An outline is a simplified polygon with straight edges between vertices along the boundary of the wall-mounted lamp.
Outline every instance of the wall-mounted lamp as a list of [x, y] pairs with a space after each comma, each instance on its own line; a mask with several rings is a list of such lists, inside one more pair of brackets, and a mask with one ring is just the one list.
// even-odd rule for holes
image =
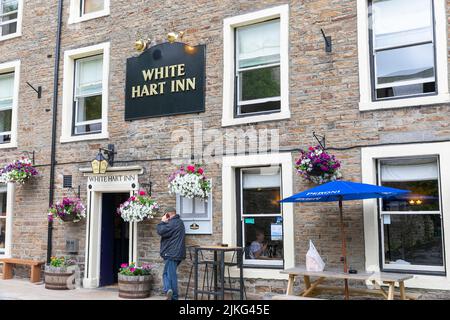
[[144, 51], [148, 48], [150, 41], [149, 39], [146, 40], [140, 39], [136, 41], [134, 45], [135, 49], [139, 52], [143, 52]]
[[[108, 149], [100, 148], [98, 153], [96, 157], [91, 163], [92, 170], [94, 174], [102, 174], [106, 173], [108, 166], [113, 166], [114, 164], [114, 157], [117, 152], [115, 152], [115, 148], [113, 144], [108, 144]], [[104, 154], [108, 157], [106, 159], [103, 154]]]
[[328, 52], [332, 52], [332, 40], [331, 36], [326, 36], [322, 28], [321, 31], [323, 37], [325, 41], [325, 51]]
[[185, 33], [184, 31], [181, 31], [177, 33], [176, 32], [172, 32], [168, 33], [167, 38], [168, 42], [173, 43], [178, 40], [182, 40], [183, 37]]
[[38, 99], [40, 99], [42, 96], [42, 86], [38, 86], [37, 89], [27, 81], [26, 84], [32, 88], [37, 94]]

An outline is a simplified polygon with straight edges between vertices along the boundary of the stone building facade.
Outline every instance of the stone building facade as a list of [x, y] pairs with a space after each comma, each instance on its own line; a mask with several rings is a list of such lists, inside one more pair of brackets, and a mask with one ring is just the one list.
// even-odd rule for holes
[[[4, 249], [0, 255], [45, 260], [48, 253], [46, 212], [48, 208], [51, 162], [52, 114], [57, 111], [55, 185], [55, 201], [65, 196], [75, 196], [80, 185], [80, 195], [85, 204], [100, 207], [101, 195], [111, 192], [129, 193], [134, 190], [127, 184], [96, 184], [90, 189], [89, 168], [99, 149], [113, 143], [118, 153], [107, 175], [126, 174], [139, 177], [135, 188], [151, 182], [152, 196], [164, 207], [177, 205], [176, 197], [168, 193], [167, 178], [177, 167], [171, 152], [182, 139], [173, 134], [179, 130], [190, 134], [192, 150], [209, 144], [195, 135], [196, 126], [239, 137], [255, 130], [276, 130], [280, 147], [268, 154], [248, 152], [216, 156], [204, 166], [213, 184], [211, 213], [212, 229], [210, 234], [187, 235], [187, 244], [237, 243], [238, 225], [236, 211], [236, 171], [249, 167], [280, 166], [281, 196], [285, 197], [313, 186], [295, 173], [294, 165], [299, 149], [318, 144], [311, 133], [325, 134], [328, 151], [342, 161], [342, 173], [345, 180], [379, 184], [380, 159], [401, 159], [400, 164], [411, 163], [405, 174], [423, 167], [434, 172], [427, 164], [437, 160], [439, 176], [429, 175], [426, 181], [439, 181], [438, 200], [424, 200], [439, 204], [430, 210], [440, 219], [434, 219], [433, 232], [438, 259], [429, 269], [426, 261], [420, 260], [418, 268], [399, 268], [417, 274], [409, 286], [430, 289], [450, 289], [450, 280], [445, 271], [450, 262], [443, 252], [450, 242], [450, 202], [450, 96], [448, 92], [448, 0], [414, 1], [414, 8], [428, 8], [432, 23], [415, 26], [400, 23], [392, 28], [397, 32], [405, 32], [404, 43], [394, 37], [384, 41], [383, 53], [394, 55], [383, 58], [369, 39], [369, 27], [372, 17], [388, 24], [396, 19], [390, 11], [408, 1], [394, 0], [385, 8], [377, 1], [217, 1], [99, 1], [103, 4], [89, 13], [88, 1], [63, 0], [57, 110], [52, 109], [58, 1], [18, 0], [17, 31], [0, 35], [0, 75], [14, 72], [14, 95], [11, 142], [0, 144], [0, 164], [4, 165], [26, 154], [35, 153], [35, 163], [40, 175], [27, 184], [2, 186], [5, 200]], [[165, 42], [167, 32], [185, 31], [183, 42], [191, 45], [206, 44], [205, 112], [148, 118], [134, 121], [124, 121], [125, 97], [126, 59], [138, 55], [133, 44], [139, 38], [149, 38], [156, 44]], [[281, 265], [249, 267], [244, 271], [248, 293], [283, 291], [285, 284], [279, 269], [304, 263], [309, 241], [313, 240], [328, 266], [340, 266], [340, 243], [336, 203], [322, 204], [286, 204], [282, 206], [283, 249]], [[237, 29], [277, 20], [280, 105], [274, 112], [238, 117], [234, 115], [234, 49]], [[344, 203], [350, 266], [359, 270], [390, 270], [384, 250], [386, 226], [398, 216], [380, 213], [375, 200]], [[103, 82], [101, 132], [74, 136], [72, 130], [73, 74], [77, 60], [98, 55], [103, 57], [99, 79]], [[77, 240], [79, 249], [74, 255], [84, 270], [85, 286], [101, 285], [100, 259], [101, 243], [100, 210], [91, 209], [89, 220], [74, 224], [54, 223], [51, 255], [67, 255], [66, 239]], [[130, 260], [157, 263], [159, 275], [162, 266], [155, 220], [138, 224], [130, 236], [135, 241]], [[428, 62], [412, 62], [377, 80], [381, 89], [374, 89], [372, 56], [379, 62], [402, 60], [400, 54], [420, 57], [432, 61], [425, 88], [422, 74], [408, 77], [414, 68], [429, 71]], [[419, 254], [415, 245], [398, 249], [413, 261]], [[431, 45], [432, 57], [414, 47], [414, 41]], [[190, 266], [189, 261], [181, 266], [181, 282], [186, 284]], [[332, 52], [326, 52], [322, 30], [332, 38]], [[418, 52], [389, 52], [388, 42], [395, 48], [415, 48]], [[72, 189], [63, 188], [63, 176], [72, 175]], [[42, 85], [42, 98], [38, 98], [27, 82], [36, 87]], [[384, 84], [402, 80], [403, 91]], [[404, 232], [401, 221], [391, 232]], [[388, 11], [385, 22], [375, 13]], [[410, 35], [408, 30], [419, 28], [422, 33]], [[390, 67], [388, 63], [377, 70], [380, 74]], [[396, 79], [396, 72], [405, 71], [407, 75]], [[397, 163], [386, 163], [386, 168], [401, 166]], [[155, 288], [159, 288], [160, 280], [156, 277]]]

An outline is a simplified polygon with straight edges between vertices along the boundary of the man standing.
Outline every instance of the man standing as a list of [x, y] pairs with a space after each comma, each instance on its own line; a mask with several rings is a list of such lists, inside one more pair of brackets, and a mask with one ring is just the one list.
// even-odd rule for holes
[[184, 224], [180, 217], [176, 212], [176, 208], [170, 207], [165, 209], [163, 217], [162, 216], [161, 221], [157, 226], [157, 232], [161, 237], [160, 254], [165, 263], [163, 275], [163, 279], [164, 291], [167, 297], [167, 300], [178, 300], [177, 268], [181, 261], [185, 259], [186, 255], [185, 240], [185, 229]]

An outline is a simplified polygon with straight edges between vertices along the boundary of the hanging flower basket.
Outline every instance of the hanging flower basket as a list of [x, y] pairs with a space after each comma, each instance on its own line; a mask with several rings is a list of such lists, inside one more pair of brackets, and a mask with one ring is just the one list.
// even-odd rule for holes
[[79, 198], [72, 198], [64, 197], [62, 201], [55, 204], [49, 208], [48, 213], [48, 218], [51, 222], [55, 219], [59, 219], [61, 221], [68, 222], [72, 222], [76, 223], [87, 217], [86, 216], [86, 209], [85, 207]]
[[32, 177], [38, 175], [38, 171], [34, 168], [30, 159], [24, 157], [11, 163], [0, 169], [0, 183], [8, 183], [8, 182], [24, 184], [26, 182]]
[[168, 188], [170, 194], [178, 194], [183, 197], [191, 199], [196, 198], [202, 199], [206, 201], [210, 193], [212, 188], [210, 180], [208, 180], [204, 174], [204, 170], [202, 167], [195, 165], [188, 165], [185, 169], [184, 165], [170, 175]]
[[343, 176], [340, 171], [341, 165], [340, 161], [337, 160], [334, 155], [329, 154], [319, 146], [314, 147], [310, 147], [306, 150], [300, 150], [300, 158], [296, 162], [295, 166], [297, 173], [303, 177], [306, 180], [316, 184], [321, 184], [339, 179]]
[[155, 216], [159, 209], [159, 204], [148, 195], [147, 196], [145, 191], [139, 191], [138, 195], [130, 197], [129, 199], [122, 204], [120, 206], [117, 210], [117, 213], [121, 216], [124, 221], [129, 222], [139, 222], [143, 221], [147, 219], [151, 219]]

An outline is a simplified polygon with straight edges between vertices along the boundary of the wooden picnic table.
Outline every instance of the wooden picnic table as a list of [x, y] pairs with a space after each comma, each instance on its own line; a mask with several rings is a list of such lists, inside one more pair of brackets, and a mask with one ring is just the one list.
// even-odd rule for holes
[[[406, 294], [404, 281], [413, 278], [413, 275], [407, 274], [380, 272], [359, 272], [355, 274], [345, 273], [342, 271], [332, 269], [321, 271], [309, 271], [302, 267], [295, 267], [281, 271], [282, 274], [289, 274], [288, 283], [286, 295], [293, 295], [294, 284], [296, 277], [303, 277], [305, 285], [305, 289], [299, 294], [303, 297], [313, 296], [323, 291], [343, 291], [343, 287], [329, 286], [323, 286], [322, 284], [326, 279], [341, 280], [350, 280], [369, 281], [374, 285], [374, 289], [350, 288], [350, 294], [376, 294], [381, 295], [388, 300], [393, 300], [397, 294], [401, 300], [415, 299], [414, 295]], [[388, 292], [381, 286], [385, 283], [388, 287]], [[396, 283], [399, 288], [399, 293], [395, 293]], [[314, 281], [311, 281], [311, 277], [318, 278]]]

